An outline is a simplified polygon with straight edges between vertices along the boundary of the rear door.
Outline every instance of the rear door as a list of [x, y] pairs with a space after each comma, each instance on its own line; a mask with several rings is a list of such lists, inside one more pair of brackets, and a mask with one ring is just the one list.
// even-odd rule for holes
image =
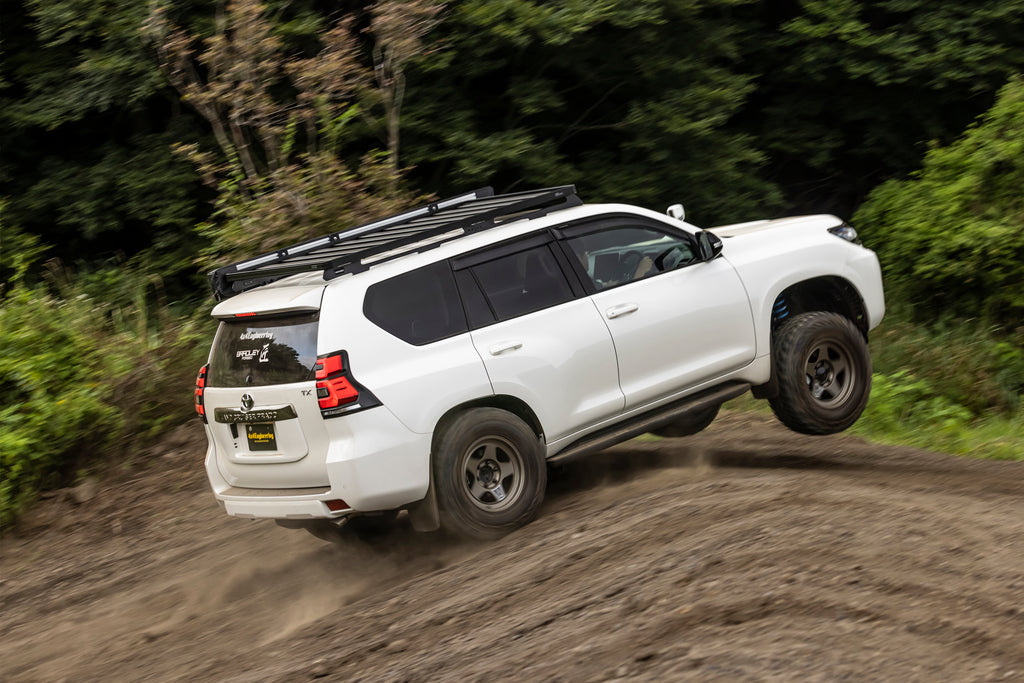
[[625, 402], [619, 387], [614, 345], [607, 327], [575, 277], [566, 277], [571, 269], [564, 254], [553, 246], [553, 238], [545, 232], [454, 260], [453, 264], [470, 325], [472, 340], [486, 368], [494, 393], [519, 397], [532, 408], [540, 420], [549, 443], [620, 412]]
[[216, 449], [218, 470], [231, 485], [248, 488], [295, 488], [327, 485], [324, 463], [326, 436], [316, 393], [313, 367], [317, 359], [318, 311], [296, 313], [242, 315], [221, 321], [212, 349], [204, 398], [209, 431]]
[[754, 360], [755, 346], [753, 320], [746, 292], [735, 270], [724, 258], [701, 262], [693, 235], [644, 218], [623, 216], [561, 230], [565, 246], [572, 263], [590, 291], [593, 304], [612, 335], [616, 351], [621, 388], [625, 396], [626, 410], [672, 395], [745, 366]]

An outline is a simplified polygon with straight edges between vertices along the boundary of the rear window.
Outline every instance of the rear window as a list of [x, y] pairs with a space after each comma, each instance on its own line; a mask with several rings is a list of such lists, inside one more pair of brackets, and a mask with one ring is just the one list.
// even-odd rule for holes
[[318, 312], [253, 318], [244, 318], [222, 321], [215, 337], [209, 370], [209, 386], [232, 387], [259, 386], [307, 381], [313, 378], [313, 368], [317, 357], [316, 348], [318, 321]]

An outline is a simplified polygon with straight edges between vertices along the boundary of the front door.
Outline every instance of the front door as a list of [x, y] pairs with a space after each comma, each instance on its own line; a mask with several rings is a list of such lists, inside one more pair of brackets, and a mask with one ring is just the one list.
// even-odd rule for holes
[[578, 271], [587, 278], [592, 292], [591, 300], [612, 335], [617, 355], [620, 383], [628, 410], [686, 390], [749, 364], [755, 357], [755, 340], [752, 316], [745, 290], [734, 268], [723, 257], [707, 262], [700, 261], [694, 238], [689, 233], [643, 219], [623, 218], [565, 230], [567, 251], [573, 256]]

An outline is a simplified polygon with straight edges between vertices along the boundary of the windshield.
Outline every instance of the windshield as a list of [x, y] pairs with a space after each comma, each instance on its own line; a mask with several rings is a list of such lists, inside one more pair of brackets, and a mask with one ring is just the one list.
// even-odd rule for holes
[[209, 386], [228, 387], [259, 386], [307, 381], [313, 378], [313, 367], [317, 358], [316, 348], [318, 321], [318, 313], [304, 313], [222, 321], [214, 341], [209, 370]]

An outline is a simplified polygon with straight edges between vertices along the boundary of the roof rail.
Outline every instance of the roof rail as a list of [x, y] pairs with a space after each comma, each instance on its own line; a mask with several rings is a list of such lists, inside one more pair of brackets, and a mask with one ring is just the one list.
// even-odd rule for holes
[[549, 213], [582, 204], [573, 185], [498, 195], [489, 187], [431, 203], [426, 206], [352, 228], [342, 230], [217, 269], [208, 274], [216, 300], [222, 300], [248, 290], [295, 274], [321, 271], [326, 281], [344, 274], [364, 271], [371, 265], [404, 255], [432, 248], [442, 243], [516, 220], [539, 217]]

